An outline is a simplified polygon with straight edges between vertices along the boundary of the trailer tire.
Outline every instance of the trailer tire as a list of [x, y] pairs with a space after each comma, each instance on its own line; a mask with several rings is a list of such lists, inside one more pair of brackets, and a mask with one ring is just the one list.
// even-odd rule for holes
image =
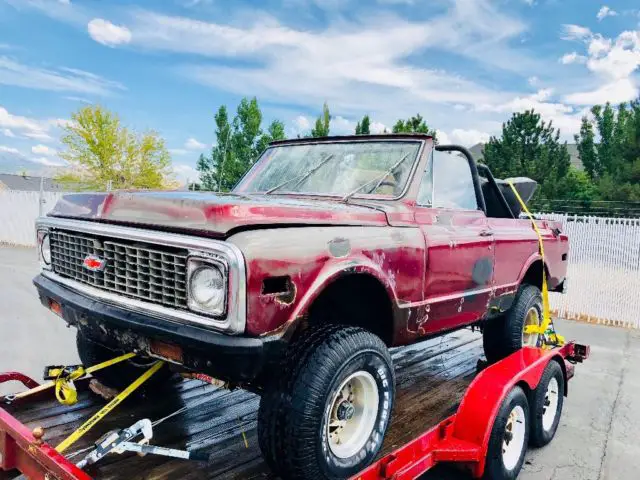
[[[267, 462], [276, 464], [276, 472], [286, 479], [334, 479], [350, 477], [364, 468], [374, 459], [381, 447], [393, 406], [395, 383], [394, 370], [388, 349], [379, 337], [361, 328], [332, 325], [316, 329], [299, 342], [291, 359], [295, 359], [274, 392], [264, 395], [261, 403], [264, 438], [260, 443]], [[342, 443], [336, 439], [344, 439]]]
[[[118, 390], [122, 390], [127, 387], [148, 369], [156, 361], [152, 359], [139, 359], [149, 361], [137, 364], [129, 360], [111, 366], [93, 373], [93, 377], [105, 385]], [[76, 343], [79, 356], [82, 363], [85, 367], [89, 367], [121, 355], [126, 352], [118, 352], [110, 349], [92, 340], [79, 330], [76, 337]], [[141, 393], [162, 389], [174, 374], [165, 365], [136, 390]]]
[[536, 286], [525, 284], [520, 286], [513, 304], [509, 310], [500, 316], [486, 321], [483, 330], [483, 345], [486, 358], [491, 363], [498, 361], [519, 350], [524, 345], [537, 346], [540, 336], [532, 334], [525, 339], [523, 332], [525, 325], [530, 322], [540, 322], [542, 318], [542, 298], [540, 290]]
[[537, 447], [542, 447], [548, 444], [554, 437], [558, 427], [563, 407], [565, 383], [564, 374], [562, 369], [558, 362], [551, 360], [545, 369], [538, 385], [532, 394], [531, 399], [531, 424], [530, 445]]
[[529, 436], [529, 406], [526, 394], [520, 387], [516, 385], [503, 400], [494, 422], [489, 440], [483, 479], [488, 480], [516, 480], [524, 462]]

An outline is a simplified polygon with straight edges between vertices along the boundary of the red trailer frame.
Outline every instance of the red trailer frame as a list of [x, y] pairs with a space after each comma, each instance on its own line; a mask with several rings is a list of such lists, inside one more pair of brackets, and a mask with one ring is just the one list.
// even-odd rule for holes
[[[559, 348], [545, 349], [526, 347], [480, 372], [468, 387], [456, 413], [408, 443], [382, 458], [353, 478], [359, 480], [378, 480], [389, 479], [400, 480], [416, 478], [437, 464], [443, 462], [459, 463], [478, 479], [483, 474], [489, 439], [495, 418], [504, 399], [514, 386], [521, 386], [527, 393], [535, 390], [546, 367], [551, 361], [557, 361], [563, 369], [566, 385], [574, 373], [574, 363], [581, 362], [589, 356], [589, 347], [571, 342]], [[33, 432], [0, 407], [0, 470], [17, 469], [32, 479], [90, 480], [92, 478], [77, 467], [40, 438], [39, 432]], [[37, 386], [37, 382], [22, 374], [13, 372], [0, 375], [0, 383], [13, 380], [21, 382], [29, 388]]]

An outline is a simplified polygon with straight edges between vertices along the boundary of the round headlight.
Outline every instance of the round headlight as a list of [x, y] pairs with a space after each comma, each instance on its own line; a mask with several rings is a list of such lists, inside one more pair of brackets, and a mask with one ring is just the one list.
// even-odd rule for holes
[[190, 288], [191, 299], [196, 303], [199, 308], [211, 311], [222, 310], [224, 303], [224, 297], [225, 293], [224, 284], [224, 280], [222, 272], [214, 266], [203, 266], [196, 269], [191, 276], [189, 288]]
[[42, 240], [40, 248], [41, 252], [41, 255], [42, 259], [46, 265], [50, 265], [51, 263], [51, 258], [50, 239], [48, 234], [45, 234]]

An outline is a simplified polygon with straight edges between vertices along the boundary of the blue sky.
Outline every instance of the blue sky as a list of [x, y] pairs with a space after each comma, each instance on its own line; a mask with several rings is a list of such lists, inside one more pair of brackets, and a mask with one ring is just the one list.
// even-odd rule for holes
[[215, 142], [213, 114], [222, 103], [233, 108], [243, 96], [258, 96], [266, 121], [276, 118], [283, 120], [290, 135], [305, 134], [326, 99], [334, 116], [332, 131], [337, 134], [351, 133], [359, 117], [369, 113], [377, 130], [393, 124], [396, 119], [421, 113], [439, 133], [441, 142], [454, 142], [469, 146], [500, 132], [500, 125], [514, 112], [533, 107], [560, 129], [567, 140], [578, 130], [580, 119], [594, 103], [627, 101], [638, 97], [640, 57], [640, 7], [636, 1], [538, 0], [223, 0], [106, 1], [90, 0], [0, 0], [0, 171], [14, 169], [19, 164], [36, 173], [60, 164], [60, 128], [74, 110], [87, 103], [99, 103], [117, 112], [125, 123], [137, 130], [154, 129], [166, 139], [178, 178], [195, 178], [195, 159]]

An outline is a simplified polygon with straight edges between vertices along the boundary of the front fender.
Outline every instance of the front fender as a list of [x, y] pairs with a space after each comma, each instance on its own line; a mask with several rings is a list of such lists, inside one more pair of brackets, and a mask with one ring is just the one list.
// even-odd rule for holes
[[[338, 278], [347, 274], [359, 274], [372, 276], [383, 285], [395, 308], [399, 302], [413, 302], [422, 300], [425, 256], [424, 238], [419, 229], [394, 227], [297, 227], [239, 232], [227, 240], [240, 248], [245, 258], [247, 275], [247, 324], [246, 334], [250, 336], [285, 335], [307, 313], [313, 302], [326, 287]], [[290, 290], [286, 296], [264, 292], [264, 281], [271, 278], [287, 279]]]

